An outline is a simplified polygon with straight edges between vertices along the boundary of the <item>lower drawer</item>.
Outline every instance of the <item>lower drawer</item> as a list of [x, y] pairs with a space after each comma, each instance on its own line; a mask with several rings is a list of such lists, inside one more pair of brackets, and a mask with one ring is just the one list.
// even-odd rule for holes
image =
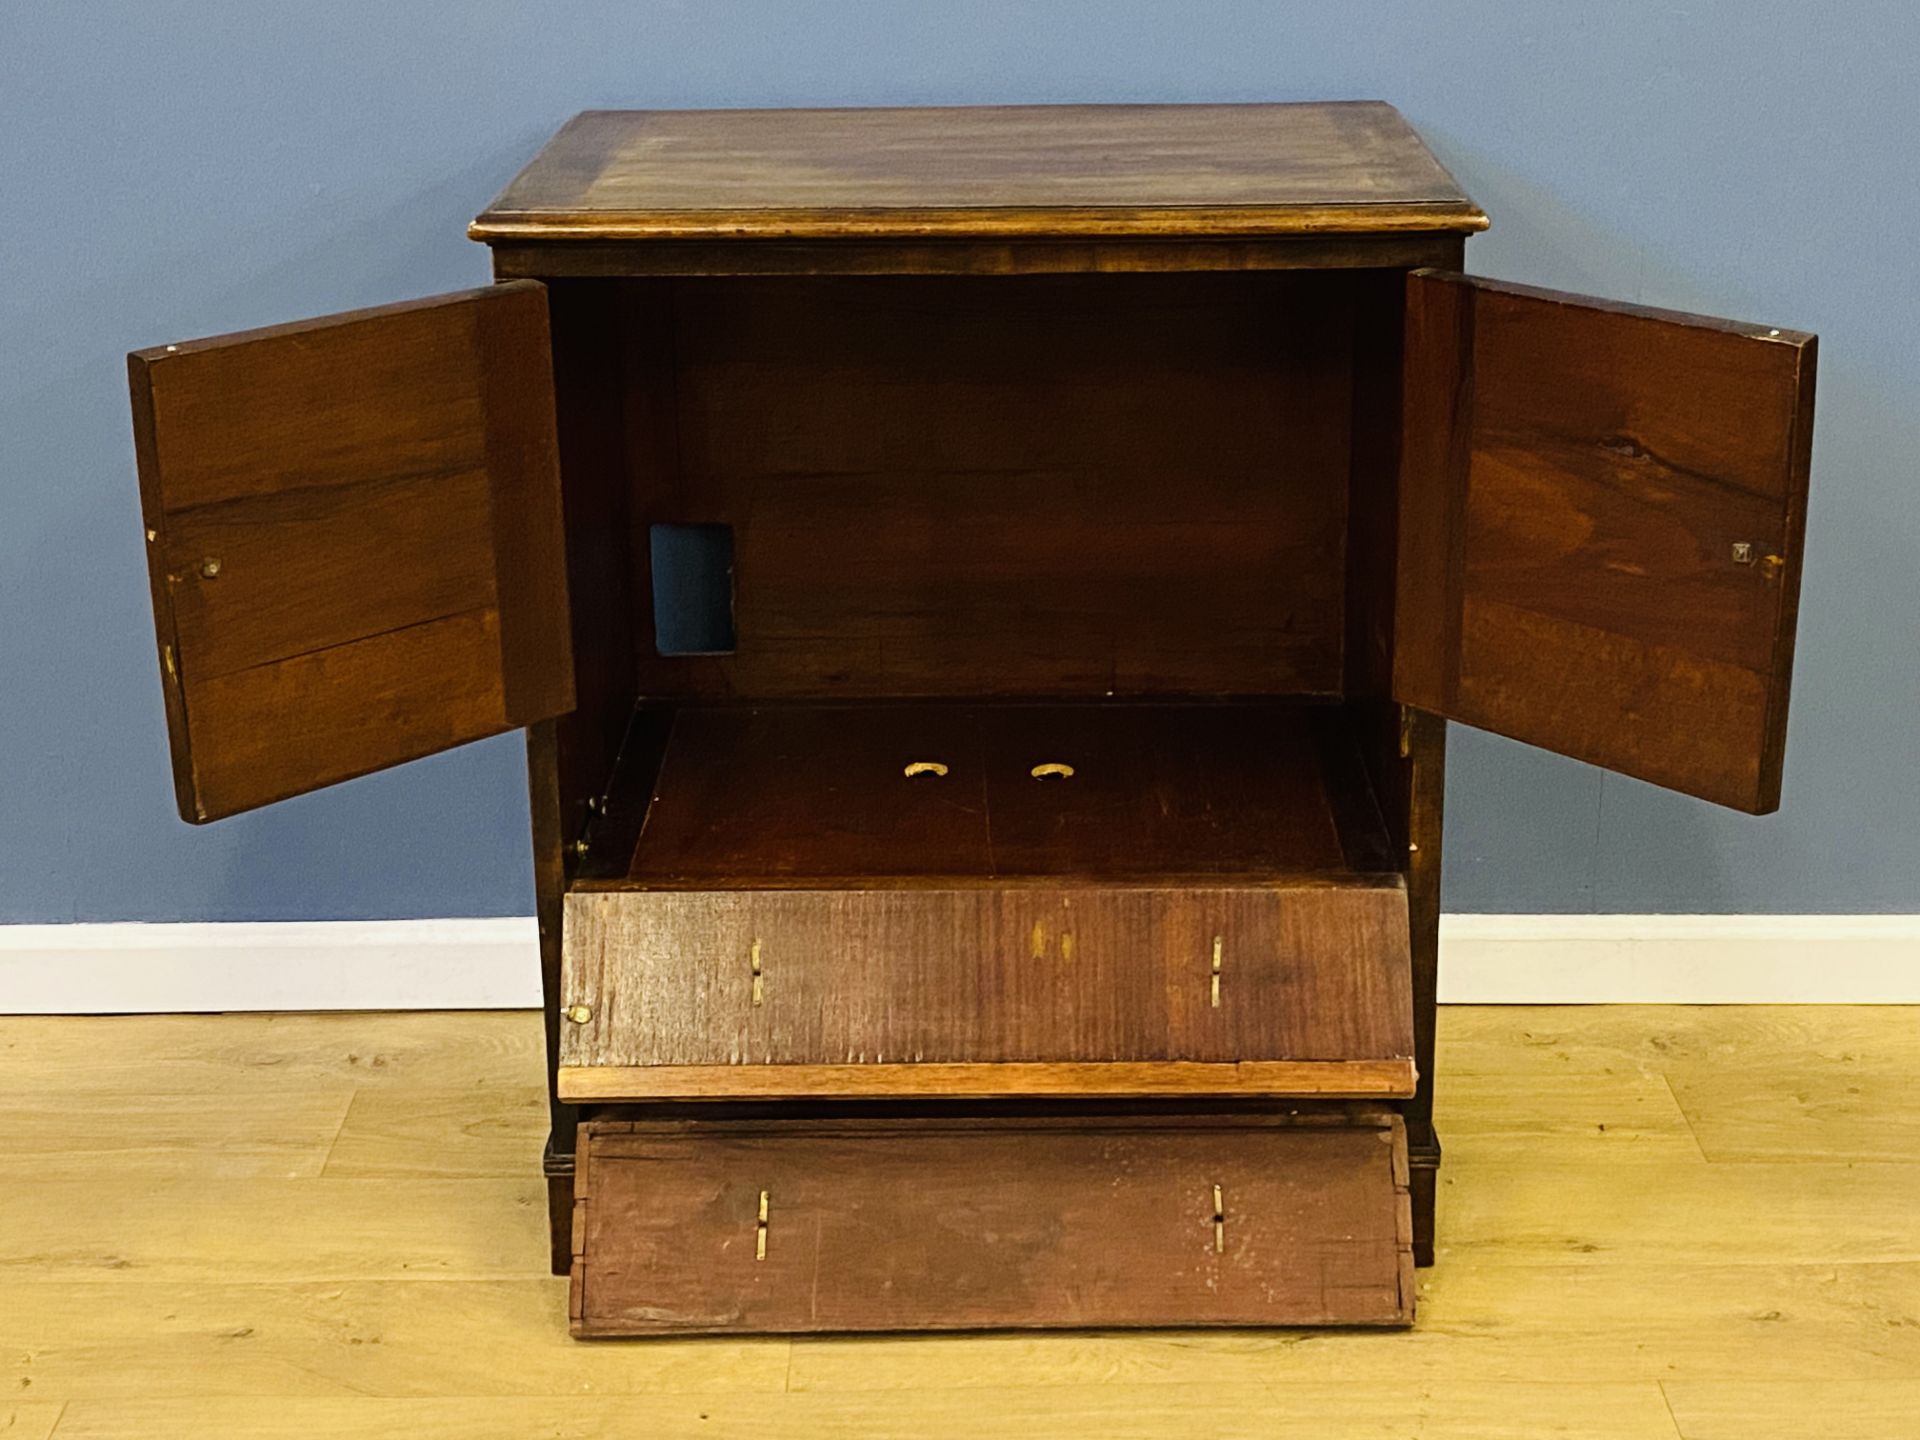
[[580, 1132], [570, 1315], [577, 1336], [1057, 1327], [1248, 1325], [1409, 1325], [1413, 1303], [1405, 1131], [1392, 1112], [1365, 1107], [1335, 1107], [1286, 1116], [1174, 1116], [1113, 1118], [590, 1122]]

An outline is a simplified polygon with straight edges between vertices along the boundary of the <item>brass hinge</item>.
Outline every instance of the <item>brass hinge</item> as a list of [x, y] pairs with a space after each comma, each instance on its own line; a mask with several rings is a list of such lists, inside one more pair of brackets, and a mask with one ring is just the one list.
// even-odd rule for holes
[[576, 857], [584, 858], [590, 850], [590, 838], [595, 821], [606, 812], [607, 796], [601, 795], [587, 798], [585, 802], [586, 816], [582, 823], [579, 835], [570, 847]]
[[762, 964], [762, 942], [757, 937], [750, 943], [751, 1004], [756, 1007], [761, 1006], [764, 1000], [764, 988]]
[[1210, 1006], [1217, 1009], [1221, 1003], [1221, 975], [1223, 956], [1223, 935], [1214, 935], [1212, 942], [1212, 950], [1210, 974]]
[[1410, 757], [1414, 721], [1412, 708], [1404, 705], [1400, 707], [1399, 735], [1398, 744], [1399, 756], [1404, 759]]
[[1214, 1245], [1216, 1253], [1224, 1253], [1225, 1245], [1225, 1221], [1222, 1186], [1216, 1183], [1212, 1186]]
[[763, 1261], [766, 1257], [769, 1208], [769, 1192], [763, 1189], [759, 1192], [756, 1229], [755, 1250], [755, 1261]]

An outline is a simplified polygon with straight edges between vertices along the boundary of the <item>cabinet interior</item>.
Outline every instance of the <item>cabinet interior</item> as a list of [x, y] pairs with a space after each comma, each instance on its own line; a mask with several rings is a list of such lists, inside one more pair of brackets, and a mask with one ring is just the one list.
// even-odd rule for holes
[[1034, 877], [1140, 880], [1391, 870], [1400, 823], [1390, 814], [1398, 733], [1387, 706], [1402, 272], [1337, 270], [1005, 276], [839, 276], [579, 279], [550, 281], [579, 710], [559, 724], [559, 760], [572, 833], [591, 837], [575, 885], [662, 888]]
[[1288, 702], [1174, 703], [1134, 700], [1122, 703], [788, 702], [774, 704], [647, 706], [635, 714], [575, 888], [709, 889], [1072, 879], [1212, 882], [1390, 873], [1397, 867], [1354, 731], [1339, 707]]

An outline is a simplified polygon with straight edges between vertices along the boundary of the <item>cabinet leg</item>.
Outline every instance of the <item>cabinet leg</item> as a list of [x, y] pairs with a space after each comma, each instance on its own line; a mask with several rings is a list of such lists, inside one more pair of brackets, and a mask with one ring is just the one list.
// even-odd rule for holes
[[1411, 1202], [1414, 1264], [1421, 1267], [1433, 1266], [1434, 1258], [1437, 1181], [1441, 1152], [1437, 1137], [1430, 1134], [1427, 1143], [1409, 1146], [1409, 1189]]
[[557, 1277], [570, 1274], [573, 1259], [574, 1155], [556, 1153], [551, 1137], [543, 1158], [543, 1169], [547, 1183], [550, 1232], [551, 1270]]
[[547, 1176], [547, 1183], [550, 1226], [551, 1270], [555, 1276], [567, 1276], [571, 1271], [572, 1254], [573, 1177], [569, 1174], [562, 1176]]

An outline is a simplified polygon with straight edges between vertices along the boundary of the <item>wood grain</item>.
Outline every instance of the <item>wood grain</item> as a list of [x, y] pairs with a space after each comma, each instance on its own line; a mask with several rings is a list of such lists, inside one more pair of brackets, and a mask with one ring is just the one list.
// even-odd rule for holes
[[[598, 892], [567, 897], [563, 1002], [586, 1007], [588, 1018], [563, 1029], [561, 1067], [749, 1067], [1088, 1062], [1079, 1073], [1097, 1075], [1102, 1062], [1397, 1061], [1395, 1081], [1409, 1082], [1412, 1033], [1405, 898], [1397, 883], [1159, 889], [1078, 888]], [[1219, 1005], [1212, 1004], [1212, 955], [1220, 941]], [[1137, 1087], [1138, 1073], [1118, 1071], [1113, 1084]], [[584, 1096], [591, 1082], [576, 1075], [571, 1093]]]
[[640, 689], [655, 697], [758, 698], [1336, 694], [1340, 692], [1353, 296], [1387, 282], [1372, 274], [832, 278], [678, 281], [631, 334], [634, 575], [648, 576], [647, 526], [721, 523], [734, 529], [735, 650], [713, 657], [660, 657], [649, 614], [636, 625]]
[[1260, 1123], [1195, 1117], [1156, 1126], [1143, 1120], [1040, 1122], [730, 1122], [684, 1125], [595, 1122], [584, 1128], [577, 1184], [572, 1310], [576, 1335], [1052, 1326], [1266, 1323], [1409, 1324], [1412, 1278], [1403, 1132], [1396, 1116], [1357, 1112]]
[[1762, 813], [1778, 807], [1810, 454], [1815, 342], [1811, 335], [1612, 304], [1442, 273], [1410, 277], [1395, 694], [1404, 702], [1736, 808]]
[[545, 291], [527, 282], [138, 352], [129, 357], [143, 508], [181, 814], [204, 822], [559, 713], [573, 705]]
[[479, 240], [704, 238], [1264, 235], [1309, 232], [1474, 231], [1487, 221], [1392, 107], [1375, 102], [1307, 104], [585, 112], [571, 121], [468, 229]]

